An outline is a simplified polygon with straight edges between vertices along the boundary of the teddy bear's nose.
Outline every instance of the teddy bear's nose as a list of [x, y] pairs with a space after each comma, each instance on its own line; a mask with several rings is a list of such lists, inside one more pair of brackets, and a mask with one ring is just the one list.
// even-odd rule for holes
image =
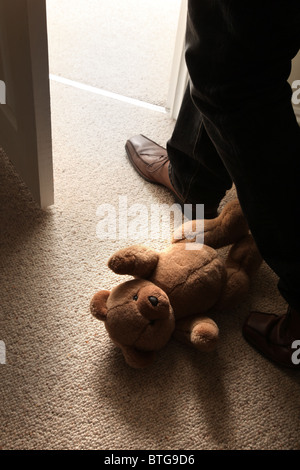
[[157, 306], [158, 302], [158, 301], [157, 297], [153, 296], [149, 296], [148, 298], [150, 302], [153, 306]]

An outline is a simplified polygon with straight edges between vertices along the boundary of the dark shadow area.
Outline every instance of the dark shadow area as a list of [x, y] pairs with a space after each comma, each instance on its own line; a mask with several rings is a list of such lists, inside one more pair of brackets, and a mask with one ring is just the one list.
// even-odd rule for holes
[[[132, 433], [136, 435], [136, 440], [140, 435], [142, 441], [150, 440], [153, 449], [168, 449], [168, 439], [180, 434], [181, 449], [188, 449], [189, 445], [193, 448], [198, 441], [201, 449], [203, 439], [210, 436], [215, 440], [216, 445], [224, 443], [224, 436], [230, 436], [231, 432], [229, 403], [226, 394], [224, 382], [222, 363], [217, 352], [205, 354], [183, 345], [172, 339], [164, 349], [158, 352], [156, 360], [153, 365], [145, 369], [137, 370], [130, 368], [125, 362], [121, 352], [112, 344], [106, 358], [109, 379], [108, 390], [103, 397], [103, 374], [96, 370], [98, 377], [95, 382], [100, 401], [105, 403], [120, 420], [130, 426]], [[199, 423], [199, 428], [187, 429], [186, 423], [191, 412]], [[189, 438], [192, 434], [194, 439], [189, 442]]]

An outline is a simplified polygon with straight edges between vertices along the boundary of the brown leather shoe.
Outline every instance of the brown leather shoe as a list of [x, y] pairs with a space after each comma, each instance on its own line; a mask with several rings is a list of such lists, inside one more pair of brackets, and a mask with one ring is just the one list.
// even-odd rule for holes
[[[179, 203], [182, 208], [184, 204], [189, 204], [175, 189], [170, 181], [169, 172], [169, 168], [170, 162], [168, 157], [167, 150], [150, 139], [142, 135], [137, 135], [127, 140], [125, 147], [129, 160], [137, 172], [148, 182], [162, 185], [169, 189], [173, 194], [177, 203]], [[218, 217], [217, 207], [213, 206], [207, 206], [205, 203], [204, 212], [205, 219]], [[196, 204], [192, 204], [192, 213], [190, 218], [195, 218], [196, 210]]]
[[268, 313], [256, 312], [252, 312], [246, 320], [243, 327], [243, 334], [246, 340], [262, 354], [279, 365], [291, 368], [295, 368], [300, 370], [300, 313], [293, 308], [289, 307], [286, 314], [282, 315], [277, 315]]

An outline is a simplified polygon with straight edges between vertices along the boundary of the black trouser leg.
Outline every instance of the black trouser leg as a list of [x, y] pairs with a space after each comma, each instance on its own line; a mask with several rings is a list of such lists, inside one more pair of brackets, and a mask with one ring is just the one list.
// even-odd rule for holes
[[[298, 280], [300, 267], [300, 258], [297, 232], [300, 196], [300, 133], [291, 104], [291, 89], [287, 82], [291, 67], [291, 60], [298, 51], [300, 44], [300, 4], [298, 0], [275, 0], [244, 2], [233, 0], [189, 0], [186, 59], [191, 81], [191, 98], [199, 113], [198, 118], [179, 122], [171, 140], [172, 163], [177, 184], [191, 191], [186, 185], [191, 181], [201, 194], [203, 184], [206, 190], [219, 190], [216, 200], [228, 188], [230, 179], [235, 183], [241, 205], [262, 256], [280, 278], [279, 285], [280, 292], [290, 305], [300, 312], [300, 288]], [[203, 154], [201, 146], [197, 146], [197, 129], [204, 128], [211, 152]], [[190, 180], [191, 156], [197, 161], [194, 165], [195, 179]], [[206, 187], [201, 179], [202, 171], [211, 176]], [[175, 163], [175, 148], [183, 154]], [[190, 125], [192, 139], [187, 140]], [[179, 135], [185, 137], [180, 141]]]
[[207, 203], [212, 206], [217, 206], [227, 190], [232, 186], [232, 181], [215, 147], [207, 133], [204, 124], [202, 115], [193, 102], [190, 93], [190, 87], [189, 84], [184, 96], [179, 115], [171, 138], [167, 144], [167, 149], [171, 164], [170, 178], [174, 186], [187, 202], [203, 204]]
[[270, 117], [269, 110], [247, 113], [247, 118], [239, 119], [233, 123], [232, 116], [229, 122], [224, 121], [222, 125], [214, 125], [211, 121], [206, 122], [206, 129], [218, 148], [220, 154], [228, 169], [237, 188], [238, 197], [252, 233], [259, 249], [264, 259], [280, 278], [279, 285], [280, 292], [291, 306], [300, 312], [300, 291], [299, 278], [300, 260], [298, 224], [300, 195], [300, 130], [298, 126], [289, 99], [273, 106], [273, 112]]

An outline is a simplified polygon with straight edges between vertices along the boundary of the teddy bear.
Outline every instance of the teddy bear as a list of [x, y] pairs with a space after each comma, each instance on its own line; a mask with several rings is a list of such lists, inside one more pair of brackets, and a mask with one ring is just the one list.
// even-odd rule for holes
[[[167, 248], [160, 252], [142, 245], [134, 245], [119, 250], [108, 259], [108, 267], [117, 275], [129, 275], [133, 278], [118, 285], [111, 290], [101, 290], [93, 296], [90, 305], [92, 315], [103, 322], [110, 338], [116, 346], [120, 348], [127, 364], [134, 368], [143, 368], [152, 364], [158, 351], [164, 347], [172, 337], [190, 345], [201, 351], [208, 352], [215, 350], [219, 335], [219, 328], [210, 315], [215, 312], [229, 310], [243, 299], [248, 292], [251, 278], [260, 266], [262, 260], [237, 199], [226, 205], [217, 218], [204, 220], [202, 226], [204, 243], [189, 249], [188, 244], [198, 242], [200, 234], [197, 230], [196, 220], [190, 220], [174, 231], [172, 242]], [[230, 245], [227, 256], [224, 260], [217, 249]]]

